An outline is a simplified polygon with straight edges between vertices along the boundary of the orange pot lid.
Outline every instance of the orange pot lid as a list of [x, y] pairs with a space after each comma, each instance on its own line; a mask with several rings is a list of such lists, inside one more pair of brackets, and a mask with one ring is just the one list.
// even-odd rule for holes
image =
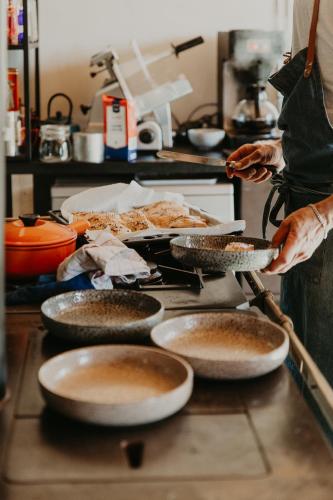
[[5, 223], [5, 242], [6, 246], [25, 247], [43, 247], [51, 245], [64, 244], [76, 239], [77, 233], [71, 228], [65, 225], [58, 224], [47, 220], [40, 219], [38, 215], [32, 214], [23, 215], [17, 220]]

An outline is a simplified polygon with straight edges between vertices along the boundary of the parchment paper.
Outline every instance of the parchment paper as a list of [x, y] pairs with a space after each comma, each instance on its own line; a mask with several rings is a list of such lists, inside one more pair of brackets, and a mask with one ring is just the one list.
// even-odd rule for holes
[[[118, 183], [95, 188], [88, 189], [69, 198], [62, 204], [61, 209], [62, 216], [71, 223], [73, 219], [73, 212], [79, 211], [106, 212], [122, 213], [143, 206], [160, 201], [174, 201], [190, 208], [191, 215], [199, 215], [207, 221], [208, 227], [202, 228], [169, 228], [163, 229], [159, 228], [117, 235], [121, 239], [128, 239], [132, 237], [145, 236], [149, 236], [155, 234], [166, 234], [173, 232], [180, 234], [200, 234], [221, 235], [233, 232], [244, 230], [246, 224], [244, 220], [232, 221], [226, 223], [217, 217], [206, 212], [197, 207], [187, 204], [182, 194], [169, 192], [158, 192], [151, 188], [146, 188], [141, 186], [133, 180], [130, 184]], [[93, 240], [98, 231], [89, 231], [89, 238]]]

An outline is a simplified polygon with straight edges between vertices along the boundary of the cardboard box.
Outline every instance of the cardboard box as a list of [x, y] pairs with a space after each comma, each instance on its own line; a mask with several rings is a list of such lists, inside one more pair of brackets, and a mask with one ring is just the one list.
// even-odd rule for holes
[[137, 133], [135, 108], [132, 102], [125, 99], [111, 96], [103, 96], [104, 122], [104, 132], [105, 158], [110, 160], [114, 159], [128, 161], [136, 159], [137, 155]]

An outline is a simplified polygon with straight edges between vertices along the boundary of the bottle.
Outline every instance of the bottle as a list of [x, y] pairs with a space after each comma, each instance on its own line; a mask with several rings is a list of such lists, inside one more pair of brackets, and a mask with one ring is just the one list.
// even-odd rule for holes
[[18, 44], [21, 45], [23, 44], [24, 38], [24, 13], [23, 4], [22, 0], [19, 0], [17, 10], [18, 30]]
[[37, 42], [38, 40], [38, 24], [37, 5], [36, 0], [28, 0], [28, 20], [29, 24], [28, 29], [29, 42]]
[[12, 157], [17, 155], [16, 129], [16, 119], [17, 113], [14, 111], [8, 111], [6, 115], [4, 134], [5, 150], [6, 156]]
[[8, 0], [7, 15], [7, 34], [8, 44], [11, 45], [17, 45], [18, 43], [18, 29], [17, 10], [13, 0]]

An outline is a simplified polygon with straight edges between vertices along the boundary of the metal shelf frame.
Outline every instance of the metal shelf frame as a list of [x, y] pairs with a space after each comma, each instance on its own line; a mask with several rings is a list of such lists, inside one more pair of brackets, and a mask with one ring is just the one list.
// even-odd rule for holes
[[[24, 20], [24, 30], [23, 43], [20, 45], [8, 45], [7, 47], [9, 51], [22, 51], [23, 55], [23, 92], [25, 115], [24, 119], [25, 135], [24, 153], [15, 157], [18, 161], [31, 161], [33, 152], [32, 149], [31, 100], [30, 69], [31, 63], [31, 51], [33, 50], [35, 53], [34, 61], [35, 65], [34, 86], [35, 100], [35, 110], [37, 117], [40, 117], [40, 78], [39, 55], [39, 42], [29, 42], [28, 25], [28, 0], [23, 0]], [[38, 4], [38, 0], [36, 0], [37, 6], [37, 25], [39, 28]]]

